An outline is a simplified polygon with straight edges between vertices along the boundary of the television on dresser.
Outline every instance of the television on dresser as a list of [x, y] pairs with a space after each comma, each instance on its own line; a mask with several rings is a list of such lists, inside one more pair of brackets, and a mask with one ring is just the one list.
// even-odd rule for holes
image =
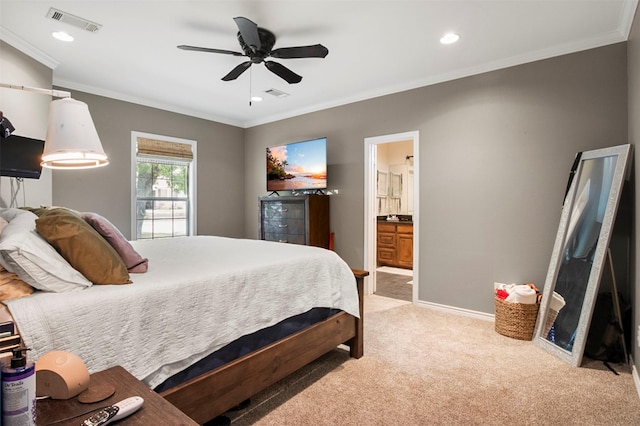
[[11, 177], [39, 179], [42, 171], [41, 160], [45, 142], [42, 140], [19, 136], [14, 134], [0, 140], [0, 175]]
[[321, 191], [327, 188], [327, 161], [326, 157], [327, 141], [325, 137], [275, 146], [266, 148], [267, 178], [267, 191], [277, 192], [282, 191]]

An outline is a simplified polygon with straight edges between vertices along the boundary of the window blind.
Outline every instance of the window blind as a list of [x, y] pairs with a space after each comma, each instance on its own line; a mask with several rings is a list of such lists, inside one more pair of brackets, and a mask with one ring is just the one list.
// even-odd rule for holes
[[175, 166], [184, 166], [188, 167], [192, 160], [184, 159], [180, 159], [167, 157], [149, 156], [143, 156], [136, 159], [137, 163], [156, 164]]
[[137, 139], [137, 156], [154, 157], [159, 157], [179, 159], [183, 161], [193, 161], [193, 154], [191, 145], [175, 142], [154, 139], [139, 137]]

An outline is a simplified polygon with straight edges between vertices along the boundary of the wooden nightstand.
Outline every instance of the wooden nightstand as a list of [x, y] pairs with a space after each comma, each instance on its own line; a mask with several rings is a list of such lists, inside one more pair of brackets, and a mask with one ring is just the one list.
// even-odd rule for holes
[[159, 425], [172, 425], [197, 426], [198, 424], [144, 384], [119, 365], [91, 375], [91, 385], [112, 384], [116, 389], [115, 394], [105, 400], [96, 403], [86, 404], [78, 402], [76, 398], [65, 400], [56, 400], [46, 399], [36, 401], [37, 425], [46, 425], [55, 424], [55, 426], [78, 425], [96, 411], [106, 406], [111, 405], [131, 396], [141, 396], [144, 400], [144, 404], [136, 413], [116, 423], [120, 425], [138, 426]]

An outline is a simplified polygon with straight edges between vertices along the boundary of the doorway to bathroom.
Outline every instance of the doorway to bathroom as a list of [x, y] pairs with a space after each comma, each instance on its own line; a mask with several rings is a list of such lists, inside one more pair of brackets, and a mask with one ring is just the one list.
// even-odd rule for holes
[[418, 242], [419, 238], [418, 215], [419, 198], [418, 181], [418, 131], [374, 137], [365, 139], [365, 263], [365, 269], [370, 271], [371, 277], [365, 287], [366, 294], [374, 294], [412, 302], [417, 301], [418, 289]]

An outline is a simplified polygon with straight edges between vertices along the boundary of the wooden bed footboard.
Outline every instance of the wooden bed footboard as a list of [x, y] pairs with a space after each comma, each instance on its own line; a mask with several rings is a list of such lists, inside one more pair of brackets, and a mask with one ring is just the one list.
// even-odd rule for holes
[[363, 329], [364, 311], [363, 307], [364, 279], [370, 273], [360, 270], [353, 270], [358, 289], [360, 312], [360, 318], [354, 317], [344, 312], [340, 312], [307, 328], [175, 387], [159, 393], [166, 399], [194, 420], [201, 424], [225, 412], [340, 345], [345, 344], [350, 347], [350, 355], [355, 358], [362, 358], [364, 350]]

